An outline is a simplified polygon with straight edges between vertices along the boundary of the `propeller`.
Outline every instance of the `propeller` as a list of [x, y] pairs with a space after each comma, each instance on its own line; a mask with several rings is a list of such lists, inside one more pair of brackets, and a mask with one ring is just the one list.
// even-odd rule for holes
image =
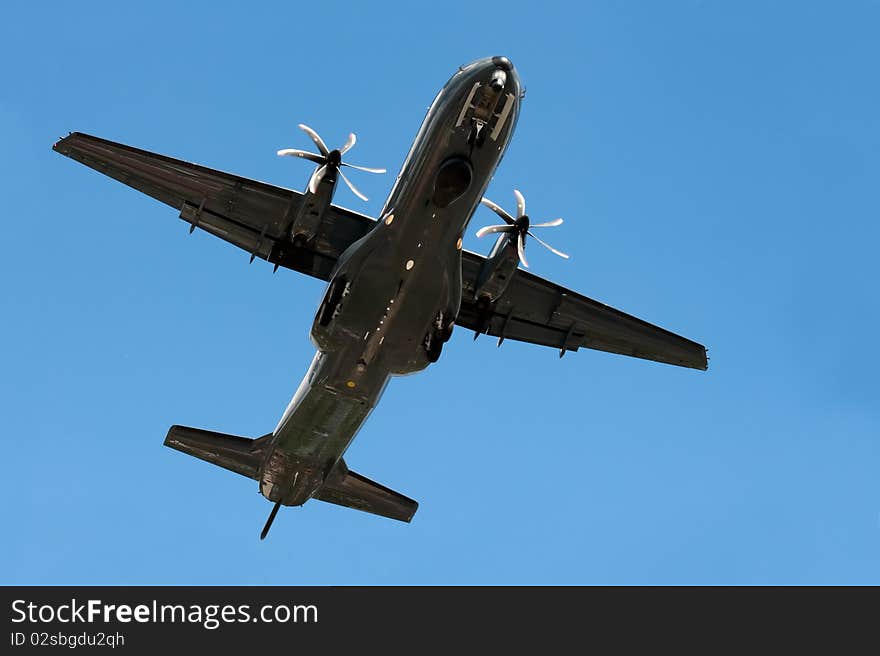
[[370, 173], [386, 173], [386, 168], [371, 168], [353, 165], [341, 161], [343, 155], [355, 145], [357, 139], [355, 133], [350, 133], [345, 143], [341, 148], [330, 150], [316, 131], [303, 123], [297, 126], [308, 135], [318, 149], [320, 154], [313, 153], [297, 149], [284, 149], [276, 151], [278, 156], [288, 156], [299, 157], [318, 164], [309, 181], [308, 189], [312, 194], [316, 193], [318, 186], [328, 170], [333, 169], [337, 171], [342, 179], [353, 193], [366, 202], [368, 198], [358, 190], [342, 171], [340, 167], [346, 167]]
[[531, 232], [532, 228], [554, 227], [562, 224], [564, 219], [560, 218], [541, 223], [531, 223], [527, 214], [525, 199], [519, 190], [514, 189], [517, 209], [517, 216], [513, 217], [506, 210], [487, 198], [482, 198], [481, 203], [493, 211], [506, 223], [485, 227], [477, 231], [476, 236], [480, 238], [488, 234], [499, 233], [515, 233], [519, 260], [525, 268], [529, 267], [524, 254], [525, 236], [533, 237], [537, 242], [555, 254], [569, 260], [569, 256], [546, 243]]

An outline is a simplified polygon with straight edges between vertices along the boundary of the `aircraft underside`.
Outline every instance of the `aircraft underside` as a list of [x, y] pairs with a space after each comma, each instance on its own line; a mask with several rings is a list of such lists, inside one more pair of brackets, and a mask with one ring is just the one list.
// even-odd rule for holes
[[[309, 160], [316, 166], [302, 194], [75, 132], [54, 145], [54, 149], [179, 209], [180, 218], [245, 250], [252, 262], [257, 258], [328, 282], [312, 324], [311, 337], [319, 352], [274, 431], [255, 439], [172, 425], [164, 444], [259, 482], [260, 492], [275, 505], [260, 537], [265, 537], [281, 505], [300, 505], [313, 498], [408, 522], [419, 507], [416, 502], [348, 469], [342, 456], [380, 398], [391, 376], [419, 372], [438, 360], [456, 325], [503, 340], [512, 339], [553, 347], [561, 356], [584, 347], [699, 369], [707, 368], [705, 347], [517, 268], [528, 267], [524, 246], [529, 238], [562, 257], [568, 257], [533, 234], [532, 229], [559, 226], [561, 219], [534, 224], [527, 215], [524, 196], [515, 190], [517, 210], [512, 214], [483, 196], [516, 126], [522, 94], [517, 73], [507, 58], [493, 56], [461, 67], [435, 98], [377, 220], [335, 205], [332, 201], [339, 180], [365, 199], [343, 171], [385, 172], [349, 164], [344, 157], [357, 142], [353, 133], [341, 148], [330, 150], [315, 130], [300, 124], [319, 152], [287, 148], [277, 154]], [[461, 249], [464, 232], [481, 201], [504, 222], [481, 229], [477, 236], [498, 235], [488, 258]]]

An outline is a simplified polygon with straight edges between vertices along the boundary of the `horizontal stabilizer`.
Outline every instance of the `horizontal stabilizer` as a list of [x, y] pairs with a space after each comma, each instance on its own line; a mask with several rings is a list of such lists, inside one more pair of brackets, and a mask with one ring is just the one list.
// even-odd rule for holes
[[315, 495], [314, 498], [327, 502], [406, 522], [410, 522], [418, 507], [417, 502], [394, 491], [370, 480], [348, 469], [341, 459], [324, 484]]
[[271, 434], [255, 439], [247, 438], [194, 428], [174, 425], [170, 428], [164, 442], [165, 445], [242, 475], [252, 479], [258, 479], [260, 468], [266, 454], [266, 450]]

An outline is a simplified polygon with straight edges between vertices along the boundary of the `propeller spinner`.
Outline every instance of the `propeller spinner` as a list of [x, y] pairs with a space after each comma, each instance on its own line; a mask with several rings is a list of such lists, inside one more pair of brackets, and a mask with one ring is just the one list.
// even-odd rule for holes
[[505, 224], [485, 227], [477, 231], [476, 236], [480, 238], [488, 234], [497, 233], [515, 233], [519, 260], [525, 268], [529, 266], [524, 254], [525, 236], [530, 236], [543, 246], [555, 254], [568, 260], [568, 255], [554, 248], [539, 238], [531, 232], [532, 228], [556, 227], [562, 224], [564, 219], [558, 218], [547, 222], [532, 224], [526, 212], [526, 205], [524, 197], [519, 190], [514, 189], [514, 195], [516, 199], [517, 214], [515, 218], [497, 204], [486, 198], [481, 198], [481, 203], [493, 211], [504, 220]]
[[370, 173], [386, 173], [386, 168], [371, 168], [353, 165], [342, 161], [342, 156], [356, 144], [356, 137], [355, 133], [350, 133], [346, 142], [341, 148], [330, 150], [316, 131], [303, 123], [297, 126], [308, 135], [319, 150], [320, 154], [313, 153], [297, 149], [284, 149], [277, 151], [277, 156], [291, 156], [303, 158], [318, 164], [309, 181], [308, 189], [312, 194], [316, 193], [319, 184], [330, 168], [335, 169], [352, 192], [362, 200], [367, 201], [367, 197], [355, 187], [342, 171], [340, 167], [346, 167]]

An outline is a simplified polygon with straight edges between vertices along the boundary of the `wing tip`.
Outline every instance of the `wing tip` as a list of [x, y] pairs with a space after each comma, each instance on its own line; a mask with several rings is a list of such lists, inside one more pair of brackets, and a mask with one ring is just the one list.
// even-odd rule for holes
[[709, 367], [709, 358], [708, 351], [705, 347], [701, 347], [702, 349], [702, 358], [698, 369], [703, 371], [707, 371]]
[[701, 347], [701, 352], [689, 357], [684, 358], [677, 361], [667, 361], [668, 363], [700, 371], [707, 371], [709, 363], [708, 353], [704, 347]]
[[76, 137], [82, 133], [76, 132], [69, 132], [66, 136], [60, 137], [52, 146], [52, 150], [61, 154], [69, 154], [69, 149], [68, 144], [71, 139]]
[[416, 501], [412, 500], [411, 511], [407, 517], [400, 519], [406, 523], [411, 523], [411, 522], [419, 507], [419, 503]]

